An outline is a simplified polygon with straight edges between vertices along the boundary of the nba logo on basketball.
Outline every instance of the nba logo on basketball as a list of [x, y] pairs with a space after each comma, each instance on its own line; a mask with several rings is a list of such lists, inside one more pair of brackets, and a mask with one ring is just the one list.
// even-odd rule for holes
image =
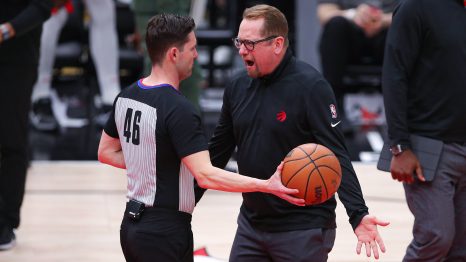
[[337, 118], [337, 113], [336, 108], [334, 104], [330, 104], [330, 107], [331, 115], [333, 119]]

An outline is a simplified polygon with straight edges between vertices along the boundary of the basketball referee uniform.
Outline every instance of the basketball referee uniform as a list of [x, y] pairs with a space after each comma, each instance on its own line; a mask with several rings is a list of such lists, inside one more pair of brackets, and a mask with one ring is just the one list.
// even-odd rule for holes
[[195, 204], [193, 183], [195, 179], [180, 160], [184, 157], [207, 149], [207, 141], [203, 132], [200, 117], [193, 105], [171, 85], [166, 84], [154, 86], [144, 86], [140, 80], [122, 91], [115, 100], [113, 110], [104, 130], [109, 136], [120, 139], [125, 160], [128, 178], [127, 197], [144, 203], [146, 208], [139, 220], [133, 220], [125, 215], [121, 224], [120, 239], [123, 252], [127, 261], [193, 261], [193, 240], [190, 221]]

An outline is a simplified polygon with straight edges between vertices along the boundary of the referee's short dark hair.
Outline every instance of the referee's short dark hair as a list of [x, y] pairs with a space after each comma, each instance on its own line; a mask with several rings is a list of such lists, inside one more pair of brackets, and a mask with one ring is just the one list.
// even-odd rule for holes
[[193, 31], [195, 27], [195, 23], [192, 17], [172, 14], [160, 14], [152, 17], [148, 23], [146, 33], [146, 45], [152, 64], [161, 63], [165, 54], [169, 48], [175, 46], [181, 50], [182, 50], [183, 46], [188, 40], [188, 34]]

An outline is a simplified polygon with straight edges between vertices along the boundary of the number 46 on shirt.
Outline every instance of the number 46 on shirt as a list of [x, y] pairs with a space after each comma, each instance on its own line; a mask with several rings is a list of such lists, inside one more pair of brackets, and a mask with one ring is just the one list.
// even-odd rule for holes
[[134, 118], [133, 115], [133, 111], [135, 111], [131, 108], [128, 108], [126, 112], [125, 120], [124, 125], [124, 129], [123, 136], [126, 137], [126, 142], [129, 143], [131, 139], [132, 144], [137, 145], [139, 145], [140, 141], [140, 130], [139, 125], [141, 118], [141, 111], [136, 110], [134, 113]]

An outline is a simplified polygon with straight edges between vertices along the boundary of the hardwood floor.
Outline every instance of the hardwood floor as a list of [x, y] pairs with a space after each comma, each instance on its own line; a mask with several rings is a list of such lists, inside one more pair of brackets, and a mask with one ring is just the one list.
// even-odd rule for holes
[[[29, 171], [20, 227], [16, 232], [18, 244], [14, 249], [0, 253], [0, 262], [113, 262], [124, 261], [119, 244], [119, 226], [125, 201], [126, 179], [124, 171], [94, 162], [63, 162], [35, 161]], [[413, 219], [406, 205], [402, 185], [392, 180], [389, 174], [377, 171], [374, 165], [354, 163], [368, 205], [371, 213], [392, 223], [389, 227], [379, 229], [384, 239], [388, 252], [381, 255], [380, 261], [401, 261], [405, 249], [411, 238], [411, 228]], [[241, 195], [209, 190], [196, 208], [192, 222], [195, 242], [195, 248], [205, 246], [212, 256], [223, 260], [227, 259], [236, 228], [236, 218], [241, 201]], [[329, 257], [329, 261], [374, 261], [363, 254], [358, 256], [355, 251], [357, 241], [348, 222], [348, 218], [342, 204], [338, 201], [337, 214], [337, 237], [334, 248]]]

